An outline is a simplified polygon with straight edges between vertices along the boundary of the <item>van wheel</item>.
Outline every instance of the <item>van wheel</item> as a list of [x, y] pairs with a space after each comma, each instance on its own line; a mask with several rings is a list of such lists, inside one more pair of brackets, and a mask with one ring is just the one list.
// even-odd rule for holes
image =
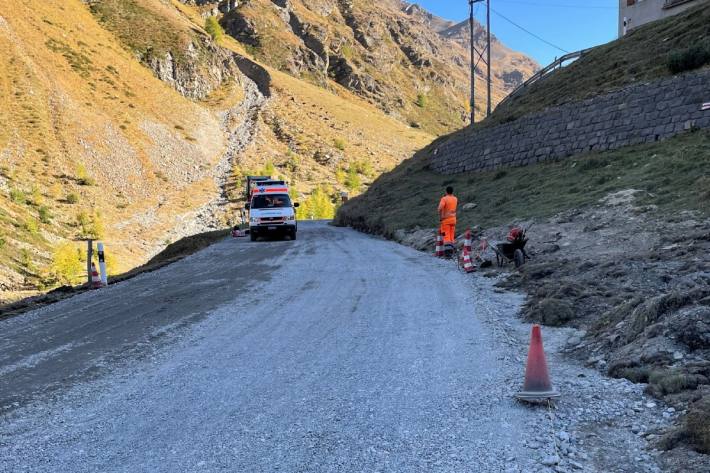
[[290, 234], [290, 237], [292, 241], [295, 241], [297, 238], [297, 233], [296, 231], [292, 231]]
[[250, 240], [253, 242], [257, 241], [257, 236], [254, 232], [250, 232]]

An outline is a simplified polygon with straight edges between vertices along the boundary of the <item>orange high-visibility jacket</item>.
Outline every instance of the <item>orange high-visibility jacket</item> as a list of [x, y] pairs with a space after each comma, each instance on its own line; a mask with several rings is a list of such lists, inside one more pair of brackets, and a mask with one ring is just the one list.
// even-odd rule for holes
[[457, 198], [452, 195], [446, 195], [441, 198], [438, 208], [440, 219], [441, 224], [456, 224], [456, 220]]

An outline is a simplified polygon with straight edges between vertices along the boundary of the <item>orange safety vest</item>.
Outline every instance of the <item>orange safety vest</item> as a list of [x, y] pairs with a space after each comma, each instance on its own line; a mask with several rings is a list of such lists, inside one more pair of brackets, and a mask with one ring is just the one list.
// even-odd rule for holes
[[456, 220], [457, 198], [452, 195], [446, 195], [441, 198], [438, 208], [440, 219], [441, 224], [456, 224]]

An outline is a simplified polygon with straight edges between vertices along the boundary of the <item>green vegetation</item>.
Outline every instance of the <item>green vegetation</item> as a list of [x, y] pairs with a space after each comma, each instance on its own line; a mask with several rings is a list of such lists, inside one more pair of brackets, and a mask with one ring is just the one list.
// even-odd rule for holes
[[335, 214], [335, 206], [327, 191], [322, 187], [318, 187], [313, 192], [301, 205], [297, 210], [297, 218], [300, 220], [308, 220], [313, 219], [317, 220], [326, 219], [332, 219]]
[[345, 185], [349, 190], [353, 192], [357, 192], [361, 189], [362, 183], [359, 175], [354, 167], [350, 167], [345, 181]]
[[609, 193], [625, 189], [638, 189], [636, 204], [651, 212], [655, 206], [664, 211], [697, 210], [710, 215], [710, 131], [695, 131], [658, 143], [624, 148], [619, 150], [589, 154], [561, 161], [487, 172], [442, 175], [429, 170], [425, 156], [421, 153], [375, 181], [366, 194], [352, 199], [339, 210], [336, 222], [380, 233], [392, 237], [396, 230], [417, 227], [435, 227], [437, 223], [435, 207], [446, 185], [453, 186], [461, 204], [473, 202], [479, 205], [473, 210], [460, 213], [460, 226], [480, 225], [485, 226], [500, 225], [523, 219], [549, 217], [564, 210], [592, 205]]
[[77, 183], [83, 186], [92, 186], [96, 184], [93, 178], [89, 177], [86, 167], [82, 164], [78, 164], [76, 168], [76, 179]]
[[219, 23], [216, 17], [210, 15], [205, 21], [205, 29], [215, 42], [219, 43], [223, 38], [225, 33], [223, 29]]
[[24, 222], [23, 227], [24, 230], [31, 235], [37, 235], [39, 232], [39, 225], [37, 221], [33, 218], [29, 218]]
[[426, 108], [427, 102], [427, 98], [424, 94], [420, 93], [417, 96], [416, 105], [421, 108]]
[[115, 33], [124, 44], [144, 57], [163, 57], [169, 52], [177, 59], [181, 59], [185, 56], [183, 46], [188, 38], [161, 15], [150, 8], [145, 7], [139, 0], [103, 0], [99, 2], [90, 2], [90, 10], [105, 27]]
[[668, 62], [668, 69], [674, 74], [696, 69], [706, 65], [710, 64], [710, 41], [706, 41], [691, 46], [684, 50], [674, 52], [669, 55]]
[[71, 193], [66, 196], [66, 202], [70, 204], [74, 204], [78, 203], [79, 199], [79, 196], [75, 193]]
[[696, 63], [703, 57], [698, 48], [688, 47], [698, 43], [698, 38], [710, 38], [710, 9], [705, 5], [699, 5], [677, 15], [639, 27], [625, 37], [593, 49], [587, 54], [570, 65], [527, 87], [526, 92], [515, 97], [498, 107], [490, 118], [475, 126], [488, 126], [512, 121], [526, 114], [539, 111], [549, 107], [609, 92], [628, 85], [666, 77], [672, 74], [669, 61], [662, 58], [679, 57], [677, 65], [681, 69], [690, 63]]
[[52, 275], [59, 284], [74, 284], [78, 282], [83, 278], [84, 266], [84, 258], [81, 249], [73, 243], [68, 242], [59, 245], [54, 249], [50, 271]]
[[26, 196], [24, 192], [18, 189], [12, 188], [9, 193], [10, 200], [15, 203], [21, 205], [26, 203]]
[[338, 150], [343, 151], [346, 149], [346, 142], [344, 139], [340, 138], [335, 138], [334, 141], [334, 145]]
[[38, 209], [38, 213], [40, 221], [45, 224], [47, 224], [51, 223], [51, 218], [52, 218], [51, 214], [49, 210], [46, 206], [40, 206]]

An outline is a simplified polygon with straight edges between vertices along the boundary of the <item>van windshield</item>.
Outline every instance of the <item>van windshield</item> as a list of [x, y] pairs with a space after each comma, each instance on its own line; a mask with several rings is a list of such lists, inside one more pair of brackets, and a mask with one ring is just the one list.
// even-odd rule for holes
[[282, 208], [287, 208], [292, 206], [290, 198], [287, 194], [275, 194], [265, 195], [261, 194], [253, 197], [250, 208], [255, 209]]

